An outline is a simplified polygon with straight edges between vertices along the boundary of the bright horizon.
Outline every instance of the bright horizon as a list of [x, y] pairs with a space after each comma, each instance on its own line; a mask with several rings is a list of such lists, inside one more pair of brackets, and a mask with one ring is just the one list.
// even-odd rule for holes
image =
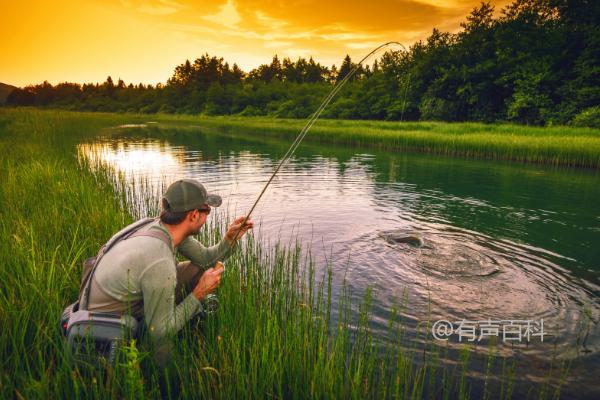
[[[390, 41], [399, 41], [407, 47], [429, 36], [434, 27], [444, 31], [456, 32], [473, 8], [480, 4], [480, 0], [385, 0], [371, 4], [361, 1], [329, 2], [309, 0], [283, 1], [261, 0], [212, 0], [200, 2], [181, 0], [90, 0], [83, 2], [73, 0], [10, 2], [3, 0], [0, 18], [0, 35], [5, 39], [0, 42], [0, 82], [22, 87], [47, 81], [53, 84], [66, 81], [79, 83], [102, 82], [110, 75], [116, 83], [119, 78], [128, 83], [154, 84], [167, 81], [176, 66], [188, 59], [192, 61], [206, 53], [212, 56], [223, 57], [230, 65], [234, 63], [247, 72], [261, 64], [269, 63], [275, 54], [282, 58], [312, 57], [325, 66], [339, 65], [347, 53], [356, 61], [378, 45]], [[492, 1], [497, 13], [510, 1]]]

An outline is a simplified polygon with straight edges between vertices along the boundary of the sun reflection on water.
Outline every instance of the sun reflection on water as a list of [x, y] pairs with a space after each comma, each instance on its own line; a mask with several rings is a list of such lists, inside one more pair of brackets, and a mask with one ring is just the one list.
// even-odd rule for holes
[[149, 141], [132, 143], [114, 142], [100, 142], [80, 144], [78, 148], [78, 153], [94, 165], [111, 166], [117, 173], [122, 174], [125, 178], [146, 179], [153, 181], [158, 177], [175, 177], [183, 174], [185, 161], [183, 149], [167, 146], [163, 143], [156, 141]]

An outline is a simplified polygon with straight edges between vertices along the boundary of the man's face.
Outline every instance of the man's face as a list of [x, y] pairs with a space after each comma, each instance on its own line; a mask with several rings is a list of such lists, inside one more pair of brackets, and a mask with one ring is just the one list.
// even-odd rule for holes
[[210, 207], [206, 204], [199, 209], [193, 211], [191, 215], [190, 228], [191, 234], [198, 234], [203, 225], [206, 223], [207, 218], [210, 213]]

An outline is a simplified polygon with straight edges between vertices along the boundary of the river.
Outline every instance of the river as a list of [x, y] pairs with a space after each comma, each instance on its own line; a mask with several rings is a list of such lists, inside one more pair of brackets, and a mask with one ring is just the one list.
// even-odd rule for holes
[[[357, 299], [371, 286], [374, 292], [372, 331], [384, 338], [392, 308], [401, 303], [402, 317], [413, 333], [422, 321], [448, 320], [455, 327], [485, 320], [503, 332], [508, 325], [526, 324], [534, 328], [528, 341], [523, 335], [499, 341], [500, 356], [519, 358], [531, 367], [521, 378], [534, 381], [544, 374], [542, 367], [555, 358], [572, 361], [572, 375], [564, 390], [565, 397], [594, 397], [600, 393], [597, 380], [600, 352], [600, 175], [599, 171], [440, 157], [430, 155], [304, 144], [276, 177], [252, 217], [258, 225], [254, 234], [269, 243], [290, 243], [297, 238], [311, 253], [320, 274], [328, 262], [332, 266], [334, 287], [339, 288], [344, 277]], [[106, 136], [79, 146], [80, 155], [111, 166], [132, 184], [151, 183], [144, 190], [157, 194], [173, 180], [185, 177], [197, 179], [224, 198], [223, 215], [241, 215], [247, 211], [290, 143], [205, 132], [201, 126], [183, 129], [154, 125], [119, 127], [109, 131]], [[386, 241], [388, 234], [420, 237], [422, 246]], [[451, 334], [448, 342], [457, 345], [469, 338]]]

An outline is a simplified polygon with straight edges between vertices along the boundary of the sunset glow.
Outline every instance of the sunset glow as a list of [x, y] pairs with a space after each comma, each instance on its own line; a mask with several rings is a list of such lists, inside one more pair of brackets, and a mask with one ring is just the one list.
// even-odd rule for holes
[[[222, 57], [231, 64], [236, 63], [245, 71], [270, 61], [274, 53], [284, 58], [311, 57], [326, 65], [339, 64], [346, 53], [355, 59], [380, 43], [393, 40], [409, 45], [428, 36], [433, 28], [454, 32], [472, 9], [479, 4], [479, 0], [389, 0], [370, 2], [353, 0], [328, 2], [309, 0], [292, 1], [226, 0], [193, 1], [181, 0], [97, 0], [79, 1], [73, 0], [8, 2], [3, 0], [0, 22], [0, 82], [21, 86], [47, 80], [53, 84], [64, 81], [79, 82], [102, 82], [108, 75], [129, 82], [157, 83], [166, 81], [172, 74], [174, 67], [188, 59], [192, 60], [205, 53]], [[508, 1], [493, 1], [498, 12]]]

